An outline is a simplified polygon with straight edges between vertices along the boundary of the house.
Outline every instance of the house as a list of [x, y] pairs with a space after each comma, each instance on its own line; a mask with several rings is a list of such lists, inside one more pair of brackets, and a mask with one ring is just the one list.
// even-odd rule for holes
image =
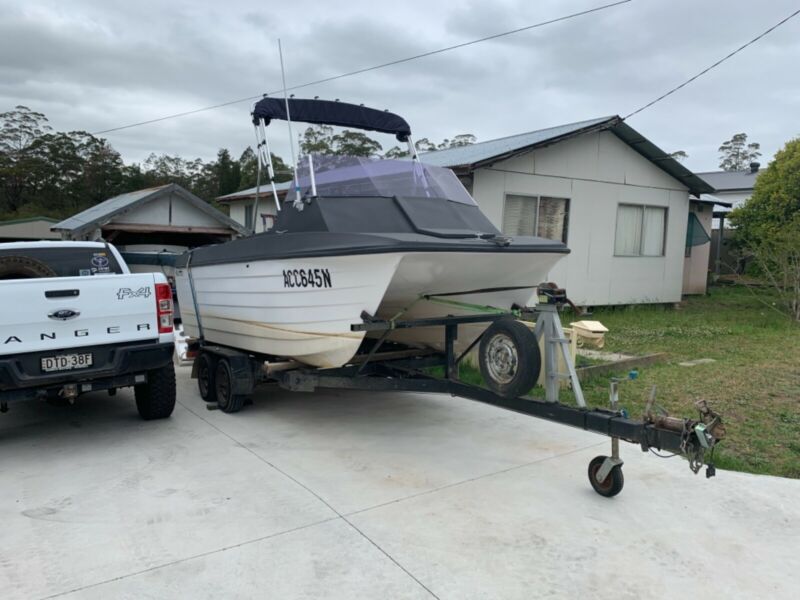
[[59, 235], [51, 231], [50, 227], [58, 221], [55, 219], [44, 217], [31, 217], [4, 221], [0, 221], [0, 242], [32, 241], [54, 239], [59, 239]]
[[702, 199], [711, 200], [717, 205], [714, 209], [711, 230], [711, 245], [713, 249], [709, 258], [709, 269], [716, 274], [735, 273], [739, 267], [737, 258], [731, 251], [731, 242], [734, 232], [725, 226], [725, 220], [730, 209], [740, 206], [752, 195], [756, 180], [760, 172], [760, 162], [752, 162], [747, 170], [735, 171], [717, 171], [696, 173], [716, 190], [713, 195], [702, 195]]
[[203, 200], [176, 184], [169, 184], [124, 194], [108, 199], [52, 226], [52, 231], [59, 233], [64, 240], [103, 240], [114, 243], [120, 250], [133, 270], [153, 270], [163, 266], [161, 254], [174, 255], [192, 247], [226, 241], [248, 233], [245, 228]]
[[[586, 306], [678, 302], [683, 294], [701, 292], [694, 271], [702, 264], [702, 292], [705, 288], [706, 263], [687, 237], [691, 206], [688, 196], [712, 193], [714, 189], [615, 115], [511, 136], [467, 146], [426, 153], [420, 159], [432, 164], [451, 168], [466, 186], [489, 219], [505, 233], [513, 235], [536, 235], [565, 241], [572, 252], [550, 272], [549, 279], [566, 288], [572, 301]], [[684, 269], [693, 270], [684, 287]], [[704, 242], [706, 252], [711, 244]]]
[[[731, 207], [739, 207], [752, 195], [756, 179], [760, 172], [760, 163], [752, 162], [747, 170], [739, 171], [723, 171], [699, 172], [695, 174], [703, 179], [716, 190], [708, 199], [714, 200], [722, 206]], [[719, 228], [718, 219], [714, 220], [714, 229]], [[724, 216], [725, 211], [719, 211]]]
[[[567, 288], [572, 301], [586, 306], [678, 302], [683, 293], [704, 293], [709, 251], [705, 202], [690, 203], [690, 195], [712, 194], [714, 188], [665, 153], [617, 116], [609, 116], [423, 154], [421, 161], [452, 169], [488, 217], [503, 232], [512, 235], [537, 235], [566, 242], [572, 252], [552, 270], [548, 278]], [[229, 205], [231, 218], [252, 225], [255, 188], [217, 198]], [[260, 186], [257, 231], [270, 228], [275, 209], [270, 186]], [[289, 191], [290, 183], [278, 184], [279, 200]], [[700, 220], [695, 216], [689, 237], [690, 212], [704, 215]]]
[[[278, 210], [275, 203], [272, 187], [268, 184], [264, 184], [259, 187], [254, 187], [215, 198], [218, 203], [228, 206], [231, 219], [244, 226], [246, 230], [260, 233], [271, 228]], [[276, 189], [279, 201], [282, 202], [291, 186], [291, 181], [287, 182], [276, 183]], [[258, 190], [258, 209], [255, 205]]]

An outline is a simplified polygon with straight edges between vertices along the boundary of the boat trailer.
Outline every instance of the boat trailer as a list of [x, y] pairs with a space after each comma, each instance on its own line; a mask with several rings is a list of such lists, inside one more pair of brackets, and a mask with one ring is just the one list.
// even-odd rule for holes
[[[611, 437], [611, 455], [595, 457], [589, 464], [588, 475], [593, 489], [600, 495], [612, 498], [622, 490], [624, 483], [619, 447], [620, 440], [639, 445], [642, 451], [657, 451], [684, 456], [695, 474], [706, 464], [706, 477], [714, 477], [713, 450], [726, 433], [721, 418], [703, 401], [696, 403], [699, 413], [697, 420], [654, 414], [655, 389], [651, 394], [644, 417], [640, 420], [630, 418], [619, 406], [619, 380], [611, 380], [610, 408], [587, 408], [557, 310], [566, 302], [565, 291], [551, 287], [540, 288], [538, 306], [480, 314], [408, 320], [382, 320], [362, 313], [362, 322], [351, 325], [351, 331], [378, 332], [382, 335], [363, 353], [358, 353], [347, 366], [327, 369], [310, 368], [295, 362], [260, 356], [225, 346], [207, 344], [201, 339], [190, 342], [190, 353], [196, 355], [191, 376], [197, 378], [201, 395], [210, 408], [236, 413], [258, 384], [273, 382], [290, 391], [310, 392], [319, 388], [376, 391], [395, 391], [445, 393]], [[459, 379], [459, 364], [497, 322], [510, 320], [533, 323], [537, 360], [539, 343], [544, 347], [544, 399], [505, 395], [497, 390], [470, 384]], [[392, 330], [417, 327], [444, 327], [444, 350], [440, 352], [384, 343]], [[460, 355], [454, 351], [459, 325], [487, 322], [491, 326]], [[570, 382], [576, 406], [562, 403], [559, 399], [562, 379]], [[559, 351], [567, 372], [560, 373], [557, 358]]]

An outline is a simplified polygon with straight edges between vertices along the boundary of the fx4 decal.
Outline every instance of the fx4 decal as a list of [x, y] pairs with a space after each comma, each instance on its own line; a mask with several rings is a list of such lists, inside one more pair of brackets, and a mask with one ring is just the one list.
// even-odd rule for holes
[[127, 298], [135, 298], [142, 297], [147, 298], [151, 296], [151, 289], [148, 285], [144, 287], [141, 287], [136, 290], [129, 288], [120, 288], [117, 292], [117, 297], [119, 300], [123, 300]]

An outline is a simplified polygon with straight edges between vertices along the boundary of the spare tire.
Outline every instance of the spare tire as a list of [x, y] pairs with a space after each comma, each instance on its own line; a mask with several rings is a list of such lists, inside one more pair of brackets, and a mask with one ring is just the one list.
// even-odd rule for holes
[[55, 277], [57, 275], [55, 271], [41, 261], [25, 256], [2, 256], [0, 259], [0, 280]]

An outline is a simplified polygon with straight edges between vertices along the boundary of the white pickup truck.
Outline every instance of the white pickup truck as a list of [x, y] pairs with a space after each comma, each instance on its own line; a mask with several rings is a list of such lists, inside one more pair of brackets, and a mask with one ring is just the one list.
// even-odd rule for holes
[[74, 400], [77, 396], [90, 391], [104, 390], [113, 395], [118, 388], [134, 386], [137, 409], [144, 420], [169, 417], [175, 405], [175, 375], [172, 359], [174, 346], [172, 290], [164, 275], [156, 273], [132, 274], [117, 250], [109, 244], [98, 242], [20, 242], [0, 244], [0, 411], [6, 412], [9, 403], [37, 398]]

